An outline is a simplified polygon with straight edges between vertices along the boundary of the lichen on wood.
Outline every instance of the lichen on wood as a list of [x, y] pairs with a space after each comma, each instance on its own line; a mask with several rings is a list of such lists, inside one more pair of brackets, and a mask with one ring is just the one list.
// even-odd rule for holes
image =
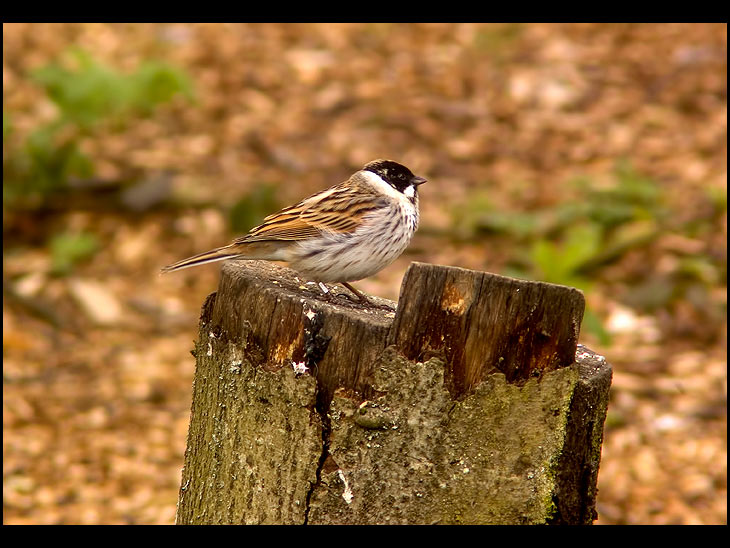
[[379, 300], [380, 308], [366, 307], [332, 291], [326, 295], [306, 292], [306, 287], [287, 269], [250, 261], [225, 265], [218, 293], [206, 301], [201, 319], [191, 422], [178, 507], [177, 523], [590, 523], [595, 515], [595, 485], [611, 369], [585, 350], [576, 363], [577, 326], [583, 311], [582, 294], [572, 289], [448, 267], [412, 264], [403, 285], [396, 313], [392, 302]]
[[[428, 523], [455, 524], [545, 523], [554, 511], [553, 497], [557, 460], [564, 448], [566, 424], [573, 387], [577, 381], [578, 370], [576, 365], [548, 373], [541, 380], [531, 379], [521, 386], [506, 382], [504, 374], [491, 375], [470, 395], [459, 401], [453, 401], [445, 384], [444, 363], [438, 358], [416, 363], [406, 360], [391, 347], [385, 351], [376, 369], [375, 384], [379, 397], [360, 403], [335, 393], [330, 412], [329, 462], [311, 499], [310, 523]], [[378, 417], [377, 426], [363, 425], [358, 417], [375, 413]]]

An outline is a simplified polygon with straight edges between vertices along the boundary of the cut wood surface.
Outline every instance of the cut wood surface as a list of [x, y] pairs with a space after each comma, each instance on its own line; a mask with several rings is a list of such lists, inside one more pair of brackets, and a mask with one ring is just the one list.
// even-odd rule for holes
[[389, 340], [403, 355], [412, 360], [418, 360], [442, 352], [450, 368], [452, 393], [459, 396], [470, 390], [487, 375], [496, 372], [503, 372], [508, 382], [524, 383], [530, 377], [541, 377], [544, 373], [573, 363], [585, 303], [581, 291], [564, 286], [521, 280], [459, 268], [413, 263], [407, 272], [402, 285], [399, 308]]
[[[398, 304], [373, 297], [374, 306], [361, 305], [336, 284], [325, 295], [318, 285], [299, 279], [293, 271], [267, 263], [244, 261], [224, 264], [219, 289], [204, 305], [196, 351], [197, 364], [189, 435], [178, 507], [177, 523], [589, 523], [594, 519], [595, 485], [611, 368], [603, 361], [597, 370], [576, 362], [576, 343], [584, 305], [581, 292], [561, 286], [519, 280], [457, 268], [413, 263], [405, 275]], [[594, 354], [583, 348], [584, 361]]]

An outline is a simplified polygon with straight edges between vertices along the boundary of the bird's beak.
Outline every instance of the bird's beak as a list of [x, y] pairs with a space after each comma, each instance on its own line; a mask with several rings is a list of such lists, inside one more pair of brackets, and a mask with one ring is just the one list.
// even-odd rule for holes
[[411, 179], [411, 183], [415, 186], [418, 186], [428, 181], [424, 177], [415, 176]]

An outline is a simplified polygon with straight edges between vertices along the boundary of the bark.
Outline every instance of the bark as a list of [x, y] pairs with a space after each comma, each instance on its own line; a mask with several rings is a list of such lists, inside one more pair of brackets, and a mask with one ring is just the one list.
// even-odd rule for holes
[[378, 307], [364, 306], [349, 299], [338, 286], [325, 296], [317, 286], [302, 283], [292, 271], [266, 263], [246, 261], [224, 265], [218, 292], [207, 299], [201, 318], [191, 420], [178, 507], [177, 523], [361, 524], [400, 523], [590, 523], [595, 517], [595, 489], [611, 371], [605, 360], [576, 344], [584, 304], [582, 294], [575, 289], [455, 268], [413, 263], [404, 279], [398, 304], [372, 297]]

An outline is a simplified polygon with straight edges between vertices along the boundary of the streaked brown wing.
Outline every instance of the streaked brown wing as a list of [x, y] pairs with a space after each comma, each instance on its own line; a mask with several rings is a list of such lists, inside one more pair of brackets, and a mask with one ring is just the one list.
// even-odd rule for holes
[[236, 240], [236, 243], [269, 240], [300, 240], [318, 236], [321, 231], [315, 226], [304, 221], [298, 216], [296, 216], [281, 213], [268, 217], [264, 223], [254, 228], [246, 235]]
[[370, 188], [353, 187], [350, 181], [313, 195], [297, 204], [265, 218], [262, 224], [254, 228], [246, 235], [236, 240], [235, 243], [270, 240], [301, 240], [319, 236], [325, 232], [345, 233], [354, 231], [362, 224], [366, 215], [388, 205], [385, 200], [372, 192]]

